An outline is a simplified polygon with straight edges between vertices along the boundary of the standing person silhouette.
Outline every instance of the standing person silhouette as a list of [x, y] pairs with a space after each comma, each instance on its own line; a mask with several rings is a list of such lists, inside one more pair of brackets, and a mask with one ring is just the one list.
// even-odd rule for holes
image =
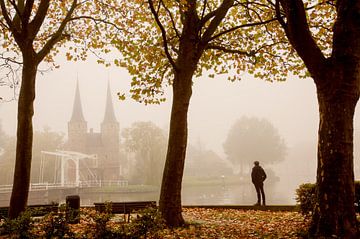
[[252, 181], [255, 187], [257, 194], [257, 202], [255, 205], [255, 206], [260, 205], [261, 201], [261, 197], [262, 197], [262, 205], [266, 206], [265, 199], [265, 195], [264, 190], [263, 183], [267, 177], [265, 172], [263, 168], [259, 165], [259, 161], [255, 161], [254, 163], [254, 167], [252, 169], [251, 175]]

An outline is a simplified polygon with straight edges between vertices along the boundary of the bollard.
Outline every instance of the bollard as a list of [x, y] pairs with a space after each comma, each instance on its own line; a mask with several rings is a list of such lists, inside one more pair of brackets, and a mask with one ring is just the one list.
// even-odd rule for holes
[[75, 224], [80, 222], [80, 218], [79, 214], [80, 208], [80, 199], [79, 195], [68, 195], [70, 196], [66, 196], [66, 218], [67, 222], [71, 224]]

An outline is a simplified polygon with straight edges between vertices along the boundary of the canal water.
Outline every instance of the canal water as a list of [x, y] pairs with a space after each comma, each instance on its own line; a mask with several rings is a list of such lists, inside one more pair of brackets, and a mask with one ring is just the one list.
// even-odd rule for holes
[[[145, 190], [136, 190], [124, 192], [115, 190], [110, 192], [106, 192], [100, 189], [98, 191], [81, 189], [73, 189], [50, 191], [35, 191], [30, 192], [29, 200], [29, 204], [45, 204], [53, 202], [65, 203], [67, 195], [79, 195], [81, 200], [81, 205], [93, 205], [94, 202], [102, 202], [111, 201], [115, 202], [128, 201], [141, 201], [154, 200], [158, 202], [159, 198], [159, 189]], [[182, 205], [253, 205], [256, 201], [256, 193], [252, 184], [241, 185], [233, 184], [231, 185], [194, 186], [184, 186], [182, 189]], [[294, 196], [281, 193], [276, 186], [265, 187], [265, 191], [268, 205], [274, 205], [295, 204]], [[0, 193], [0, 206], [9, 206], [10, 193]]]

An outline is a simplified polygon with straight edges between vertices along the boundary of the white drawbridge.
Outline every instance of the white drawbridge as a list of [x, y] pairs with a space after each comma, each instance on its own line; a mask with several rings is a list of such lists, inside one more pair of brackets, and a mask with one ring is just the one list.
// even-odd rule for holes
[[[66, 164], [69, 160], [75, 163], [75, 182], [76, 186], [80, 186], [80, 160], [87, 159], [97, 159], [97, 155], [96, 154], [92, 154], [90, 155], [78, 152], [70, 151], [56, 150], [55, 152], [47, 151], [41, 151], [42, 157], [41, 155], [39, 182], [43, 182], [44, 176], [44, 163], [45, 157], [42, 156], [44, 155], [51, 155], [55, 156], [60, 159], [60, 169], [61, 167], [60, 174], [60, 183], [63, 188], [65, 185], [65, 166]], [[87, 167], [88, 172], [95, 178], [96, 178], [95, 174], [88, 168]]]

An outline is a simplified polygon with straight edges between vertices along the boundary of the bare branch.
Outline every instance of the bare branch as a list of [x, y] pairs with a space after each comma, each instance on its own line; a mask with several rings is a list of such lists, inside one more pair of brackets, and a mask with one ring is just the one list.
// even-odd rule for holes
[[246, 51], [239, 50], [218, 45], [208, 44], [206, 48], [207, 49], [217, 50], [221, 51], [225, 53], [235, 54], [244, 55], [249, 57], [253, 57], [255, 56], [255, 52], [253, 51], [248, 52]]
[[98, 23], [103, 23], [107, 25], [109, 25], [117, 29], [117, 30], [125, 32], [130, 33], [127, 29], [123, 28], [121, 28], [116, 24], [105, 19], [100, 19], [89, 16], [79, 16], [77, 17], [73, 17], [69, 19], [69, 22], [83, 19], [87, 19], [91, 20], [97, 24]]
[[13, 34], [16, 34], [17, 33], [17, 29], [15, 28], [11, 19], [7, 11], [6, 6], [4, 0], [0, 0], [0, 5], [2, 13], [3, 16], [6, 22], [6, 23], [10, 29]]
[[22, 62], [18, 61], [14, 58], [10, 57], [6, 57], [2, 54], [0, 54], [0, 59], [2, 60], [7, 64], [10, 62], [16, 64], [22, 65]]
[[220, 37], [221, 36], [237, 30], [243, 28], [247, 28], [255, 26], [264, 25], [268, 23], [273, 22], [277, 20], [276, 18], [272, 18], [264, 21], [255, 22], [241, 25], [236, 26], [229, 29], [223, 31], [217, 34], [210, 38], [209, 42], [215, 39]]

